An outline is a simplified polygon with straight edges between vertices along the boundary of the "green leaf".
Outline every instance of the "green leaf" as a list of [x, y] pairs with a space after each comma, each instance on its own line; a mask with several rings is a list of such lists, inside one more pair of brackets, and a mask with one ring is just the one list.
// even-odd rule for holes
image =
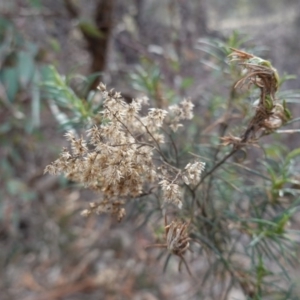
[[27, 52], [23, 51], [20, 51], [17, 56], [17, 70], [19, 74], [19, 79], [20, 85], [24, 88], [29, 84], [33, 77], [35, 66], [34, 60], [32, 56], [32, 55]]
[[39, 84], [40, 76], [40, 75], [37, 68], [34, 74], [33, 83], [31, 87], [31, 96], [32, 116], [32, 128], [36, 128], [40, 126], [40, 113], [41, 107], [40, 109], [41, 104], [40, 89], [38, 85]]
[[3, 84], [7, 94], [7, 96], [10, 102], [13, 102], [19, 89], [18, 74], [17, 68], [11, 68], [6, 68], [1, 71], [0, 76], [0, 80]]
[[296, 148], [298, 149], [295, 149], [288, 154], [286, 158], [286, 161], [289, 161], [294, 158], [300, 155], [300, 148]]

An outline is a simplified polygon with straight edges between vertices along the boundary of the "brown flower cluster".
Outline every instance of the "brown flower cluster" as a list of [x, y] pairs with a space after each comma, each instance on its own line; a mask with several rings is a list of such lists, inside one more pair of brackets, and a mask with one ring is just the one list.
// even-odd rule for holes
[[[45, 172], [52, 174], [64, 174], [69, 179], [101, 193], [100, 203], [91, 203], [90, 208], [84, 211], [83, 215], [94, 213], [110, 212], [120, 219], [125, 215], [125, 211], [121, 208], [120, 201], [138, 197], [143, 194], [145, 189], [151, 185], [162, 188], [164, 201], [173, 203], [181, 207], [181, 195], [179, 182], [184, 174], [184, 180], [186, 184], [193, 183], [200, 179], [200, 175], [203, 170], [204, 164], [200, 163], [189, 164], [184, 172], [171, 166], [164, 155], [164, 150], [165, 135], [162, 129], [166, 116], [171, 112], [169, 127], [178, 127], [180, 120], [193, 118], [192, 112], [193, 104], [185, 99], [180, 105], [170, 107], [169, 111], [156, 108], [150, 108], [147, 115], [141, 116], [141, 107], [147, 104], [147, 98], [134, 99], [129, 104], [125, 102], [119, 93], [112, 90], [108, 91], [104, 84], [100, 84], [99, 89], [103, 100], [102, 121], [100, 125], [95, 125], [87, 131], [87, 138], [77, 137], [73, 132], [69, 132], [65, 135], [71, 146], [71, 150], [64, 149], [57, 160], [46, 167]], [[174, 174], [175, 171], [177, 175], [174, 180], [170, 174]]]

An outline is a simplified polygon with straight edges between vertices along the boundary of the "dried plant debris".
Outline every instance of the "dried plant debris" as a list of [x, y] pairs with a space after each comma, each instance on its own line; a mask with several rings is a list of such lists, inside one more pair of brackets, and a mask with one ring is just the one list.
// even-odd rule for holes
[[224, 145], [232, 144], [235, 148], [239, 148], [248, 143], [256, 142], [258, 132], [262, 132], [262, 134], [267, 134], [272, 132], [280, 127], [287, 122], [291, 118], [291, 114], [287, 108], [284, 100], [280, 103], [279, 99], [276, 98], [276, 93], [279, 87], [280, 81], [279, 76], [276, 69], [272, 66], [270, 62], [248, 53], [237, 49], [231, 48], [232, 52], [229, 56], [231, 62], [237, 62], [244, 68], [245, 74], [235, 85], [235, 88], [239, 88], [245, 85], [249, 88], [252, 84], [260, 90], [260, 94], [258, 102], [255, 107], [255, 113], [241, 137], [227, 136], [223, 138]]
[[193, 276], [186, 261], [184, 257], [185, 252], [189, 249], [190, 243], [189, 244], [190, 239], [188, 233], [188, 228], [191, 222], [185, 222], [173, 220], [169, 225], [167, 222], [167, 218], [165, 215], [165, 243], [159, 244], [155, 244], [147, 246], [147, 248], [163, 248], [167, 249], [170, 253], [179, 257], [180, 258], [179, 271], [181, 266], [182, 261], [185, 265], [190, 276]]
[[83, 215], [87, 216], [93, 213], [109, 212], [120, 220], [125, 216], [125, 210], [121, 207], [127, 200], [146, 194], [145, 189], [161, 188], [164, 202], [174, 204], [180, 208], [182, 207], [181, 186], [184, 182], [194, 184], [199, 180], [205, 164], [199, 161], [188, 165], [184, 171], [173, 167], [164, 155], [163, 151], [166, 135], [162, 127], [167, 126], [172, 130], [180, 128], [180, 120], [193, 118], [193, 104], [188, 100], [184, 100], [178, 105], [173, 105], [166, 110], [155, 108], [150, 108], [147, 115], [141, 115], [141, 106], [147, 104], [148, 98], [133, 99], [130, 104], [124, 101], [121, 94], [112, 90], [108, 91], [104, 84], [100, 84], [99, 88], [103, 101], [102, 120], [100, 125], [95, 125], [87, 131], [87, 138], [76, 136], [73, 132], [69, 132], [65, 135], [71, 146], [71, 150], [64, 148], [58, 159], [46, 167], [45, 172], [52, 174], [64, 174], [68, 179], [82, 184], [86, 187], [100, 193], [102, 201], [97, 204], [93, 203], [89, 209], [83, 211]]

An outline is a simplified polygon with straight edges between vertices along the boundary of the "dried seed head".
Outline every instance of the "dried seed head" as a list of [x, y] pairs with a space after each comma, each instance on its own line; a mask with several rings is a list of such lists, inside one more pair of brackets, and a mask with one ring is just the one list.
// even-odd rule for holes
[[193, 163], [188, 163], [186, 167], [185, 166], [185, 170], [182, 175], [182, 178], [186, 184], [193, 184], [193, 185], [197, 184], [200, 180], [201, 175], [205, 168], [205, 162], [195, 162]]
[[167, 180], [163, 179], [160, 183], [163, 193], [163, 198], [166, 203], [171, 203], [175, 204], [180, 210], [182, 208], [181, 195], [180, 186], [176, 184], [172, 183], [171, 183]]
[[183, 255], [188, 248], [189, 246], [189, 242], [190, 238], [188, 236], [187, 229], [189, 225], [189, 223], [182, 222], [178, 221], [173, 221], [168, 225], [166, 226], [166, 230], [167, 232], [166, 237], [167, 241], [167, 249], [172, 253], [179, 256]]

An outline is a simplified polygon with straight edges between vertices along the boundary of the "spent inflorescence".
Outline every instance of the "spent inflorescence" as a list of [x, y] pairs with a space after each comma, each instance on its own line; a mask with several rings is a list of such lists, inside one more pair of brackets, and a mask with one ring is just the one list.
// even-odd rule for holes
[[261, 131], [261, 135], [267, 134], [277, 129], [287, 122], [291, 118], [291, 114], [287, 108], [284, 99], [281, 104], [278, 98], [277, 100], [276, 93], [280, 84], [280, 80], [277, 70], [272, 66], [270, 62], [254, 55], [237, 49], [231, 48], [232, 52], [229, 56], [231, 62], [237, 62], [244, 68], [244, 75], [235, 85], [235, 89], [246, 85], [250, 88], [251, 84], [260, 89], [260, 95], [258, 101], [254, 107], [255, 111], [254, 115], [248, 124], [244, 133], [239, 137], [234, 137], [230, 135], [222, 138], [225, 145], [231, 144], [236, 148], [242, 147], [247, 143], [254, 143], [257, 139], [257, 133]]
[[195, 184], [200, 180], [200, 176], [204, 169], [204, 163], [198, 162], [189, 163], [183, 170], [174, 167], [165, 156], [165, 149], [166, 131], [162, 126], [167, 126], [174, 132], [181, 126], [180, 121], [193, 118], [193, 104], [188, 100], [183, 100], [180, 104], [171, 106], [165, 110], [151, 107], [146, 115], [141, 115], [142, 106], [149, 104], [146, 97], [134, 99], [129, 103], [124, 101], [121, 94], [112, 90], [108, 91], [104, 84], [100, 84], [99, 89], [103, 102], [103, 108], [100, 112], [102, 119], [101, 124], [95, 125], [86, 132], [86, 137], [77, 137], [74, 132], [67, 132], [65, 136], [71, 146], [70, 150], [64, 148], [58, 159], [46, 167], [45, 172], [55, 175], [63, 174], [69, 179], [95, 191], [99, 192], [99, 201], [90, 203], [90, 207], [81, 213], [87, 216], [93, 213], [109, 212], [120, 220], [125, 216], [125, 210], [123, 206], [127, 200], [139, 197], [144, 194], [146, 190], [161, 189], [163, 202], [172, 203], [181, 208], [182, 204], [182, 194], [181, 190], [183, 184]]

